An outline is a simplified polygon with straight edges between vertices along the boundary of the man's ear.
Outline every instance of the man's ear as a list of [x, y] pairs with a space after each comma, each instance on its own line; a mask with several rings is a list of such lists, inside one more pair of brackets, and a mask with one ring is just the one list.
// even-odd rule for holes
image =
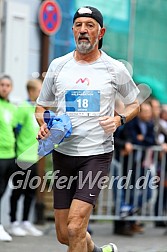
[[99, 41], [102, 37], [103, 39], [104, 33], [105, 35], [106, 28], [102, 27], [104, 28], [101, 28], [99, 36]]

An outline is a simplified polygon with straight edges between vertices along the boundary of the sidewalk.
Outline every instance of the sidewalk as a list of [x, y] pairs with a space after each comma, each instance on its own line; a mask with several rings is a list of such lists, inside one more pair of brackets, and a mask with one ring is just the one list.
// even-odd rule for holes
[[[128, 237], [115, 235], [112, 234], [112, 222], [97, 222], [95, 223], [91, 223], [91, 228], [93, 232], [92, 238], [97, 245], [101, 246], [110, 242], [115, 243], [118, 247], [119, 252], [167, 252], [167, 232], [165, 236], [165, 228], [154, 228], [153, 223], [146, 223], [145, 230], [144, 234], [138, 234], [132, 237]], [[43, 226], [39, 226], [45, 233], [45, 235], [38, 237], [34, 237], [28, 236], [20, 238], [21, 237], [13, 237], [13, 241], [8, 243], [0, 241], [0, 252], [60, 252], [66, 252], [67, 250], [66, 246], [59, 244], [55, 236], [54, 223], [52, 222]], [[77, 252], [82, 252], [81, 250]]]

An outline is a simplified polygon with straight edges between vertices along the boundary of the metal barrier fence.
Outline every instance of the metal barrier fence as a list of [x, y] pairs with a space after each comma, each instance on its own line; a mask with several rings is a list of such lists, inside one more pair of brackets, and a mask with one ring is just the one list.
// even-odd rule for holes
[[130, 220], [134, 220], [167, 221], [167, 153], [163, 152], [161, 147], [157, 146], [148, 147], [146, 148], [135, 145], [132, 153], [127, 156], [120, 156], [119, 161], [114, 157], [110, 168], [109, 177], [104, 180], [103, 188], [100, 193], [96, 206], [94, 209], [90, 219], [99, 220], [119, 220], [123, 218]]

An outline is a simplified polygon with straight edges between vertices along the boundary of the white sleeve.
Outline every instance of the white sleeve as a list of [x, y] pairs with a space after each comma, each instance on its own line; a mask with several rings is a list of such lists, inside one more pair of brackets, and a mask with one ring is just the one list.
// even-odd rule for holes
[[124, 65], [123, 64], [119, 65], [121, 66], [119, 70], [116, 75], [116, 83], [117, 87], [118, 95], [121, 99], [124, 104], [129, 104], [133, 102], [137, 97], [140, 92], [140, 91], [137, 87], [128, 71]]
[[50, 107], [55, 106], [55, 94], [54, 87], [55, 69], [56, 67], [55, 60], [53, 60], [50, 65], [45, 76], [40, 93], [38, 98], [37, 99], [37, 104], [46, 107]]

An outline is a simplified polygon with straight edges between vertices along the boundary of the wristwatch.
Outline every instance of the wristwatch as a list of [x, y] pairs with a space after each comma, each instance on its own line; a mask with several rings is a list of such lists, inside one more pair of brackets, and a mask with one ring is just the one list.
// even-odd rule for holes
[[124, 115], [118, 114], [119, 117], [120, 115], [121, 121], [121, 125], [124, 125], [126, 122], [126, 117]]

